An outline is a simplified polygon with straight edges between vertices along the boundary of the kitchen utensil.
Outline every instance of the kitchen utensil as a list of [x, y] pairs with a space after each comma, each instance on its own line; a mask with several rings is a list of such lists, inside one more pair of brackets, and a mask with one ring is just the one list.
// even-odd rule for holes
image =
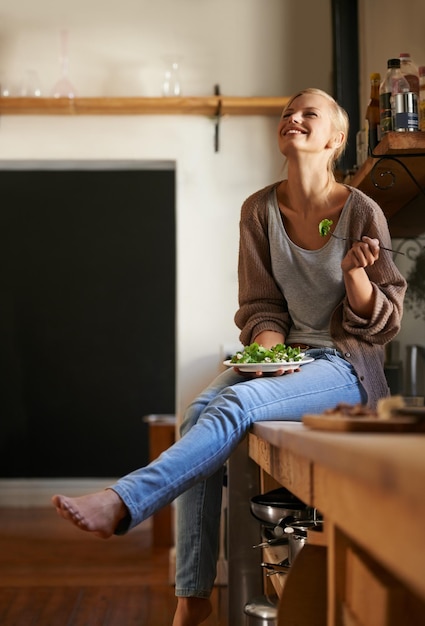
[[311, 507], [309, 507], [288, 490], [284, 488], [280, 488], [271, 491], [265, 494], [260, 494], [250, 499], [250, 506], [252, 515], [262, 523], [269, 526], [278, 527], [285, 518], [292, 517], [296, 520], [311, 517], [312, 513]]
[[260, 566], [267, 570], [268, 570], [266, 576], [270, 576], [278, 574], [287, 574], [290, 569], [289, 559], [285, 558], [285, 559], [277, 563], [262, 562]]
[[319, 519], [315, 519], [311, 520], [302, 520], [296, 521], [289, 525], [283, 530], [288, 537], [288, 561], [290, 566], [292, 566], [296, 558], [301, 550], [305, 545], [307, 543], [308, 531], [321, 531], [323, 528], [323, 520]]
[[[329, 231], [329, 233], [331, 236], [340, 240], [346, 241], [359, 242], [361, 241], [361, 239], [355, 238], [336, 236], [333, 232]], [[404, 255], [405, 253], [401, 251], [387, 248], [380, 245], [380, 249], [383, 250], [389, 251], [398, 254], [400, 254]]]
[[278, 535], [268, 539], [264, 539], [261, 543], [254, 545], [253, 548], [263, 548], [274, 545], [286, 545], [288, 544], [288, 540], [286, 536], [282, 536]]
[[244, 608], [244, 612], [247, 617], [246, 626], [277, 626], [278, 602], [276, 597], [271, 598], [268, 596], [262, 596], [255, 598], [246, 604]]
[[424, 376], [425, 366], [425, 346], [413, 344], [406, 347], [406, 382], [407, 394], [414, 397], [419, 395], [424, 392], [425, 384]]
[[280, 370], [286, 371], [299, 369], [300, 366], [308, 364], [315, 360], [311, 357], [304, 356], [300, 361], [277, 362], [244, 363], [234, 363], [229, 359], [224, 361], [223, 365], [230, 368], [237, 368], [242, 372], [256, 372], [271, 373]]

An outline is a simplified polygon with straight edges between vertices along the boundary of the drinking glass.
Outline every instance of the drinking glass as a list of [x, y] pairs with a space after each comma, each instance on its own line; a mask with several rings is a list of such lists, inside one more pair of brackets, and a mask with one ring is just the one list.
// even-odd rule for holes
[[61, 74], [59, 79], [54, 86], [52, 92], [52, 96], [56, 98], [72, 98], [76, 97], [76, 90], [69, 78], [69, 65], [68, 42], [68, 33], [65, 29], [60, 32], [60, 55], [59, 59]]
[[19, 95], [23, 97], [42, 97], [42, 91], [40, 81], [38, 74], [35, 70], [27, 70], [21, 82], [19, 91]]
[[167, 97], [174, 96], [181, 96], [180, 70], [180, 66], [179, 59], [177, 58], [170, 59], [169, 57], [163, 57], [167, 63], [167, 68], [164, 74], [164, 77], [162, 85], [162, 94]]
[[11, 97], [15, 95], [15, 90], [11, 83], [10, 82], [8, 75], [7, 77], [2, 71], [0, 74], [0, 97]]

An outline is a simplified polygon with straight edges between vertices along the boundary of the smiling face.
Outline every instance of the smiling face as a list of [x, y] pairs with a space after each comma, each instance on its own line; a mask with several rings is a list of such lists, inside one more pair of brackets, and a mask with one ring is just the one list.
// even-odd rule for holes
[[348, 119], [345, 112], [327, 93], [312, 89], [300, 93], [290, 100], [283, 112], [278, 127], [278, 139], [280, 151], [289, 158], [293, 151], [326, 154], [330, 163], [340, 156], [344, 148], [348, 131]]

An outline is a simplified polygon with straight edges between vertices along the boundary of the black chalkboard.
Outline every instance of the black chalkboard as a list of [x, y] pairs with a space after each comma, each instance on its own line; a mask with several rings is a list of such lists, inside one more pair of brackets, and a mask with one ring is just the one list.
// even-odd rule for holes
[[69, 168], [0, 169], [0, 477], [111, 477], [120, 475], [145, 464], [148, 458], [148, 426], [141, 420], [145, 414], [175, 412], [175, 173], [173, 168], [157, 169], [131, 167], [79, 168], [78, 164]]

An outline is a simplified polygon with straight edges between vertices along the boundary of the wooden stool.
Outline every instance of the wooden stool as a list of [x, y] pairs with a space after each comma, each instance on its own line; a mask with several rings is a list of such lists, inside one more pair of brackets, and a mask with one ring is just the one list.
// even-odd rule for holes
[[[151, 414], [143, 417], [143, 421], [149, 424], [149, 460], [153, 461], [164, 451], [170, 447], [175, 441], [175, 437], [176, 419], [175, 415], [163, 414]], [[170, 547], [174, 545], [174, 540], [172, 506], [168, 505], [153, 515], [153, 547]]]

